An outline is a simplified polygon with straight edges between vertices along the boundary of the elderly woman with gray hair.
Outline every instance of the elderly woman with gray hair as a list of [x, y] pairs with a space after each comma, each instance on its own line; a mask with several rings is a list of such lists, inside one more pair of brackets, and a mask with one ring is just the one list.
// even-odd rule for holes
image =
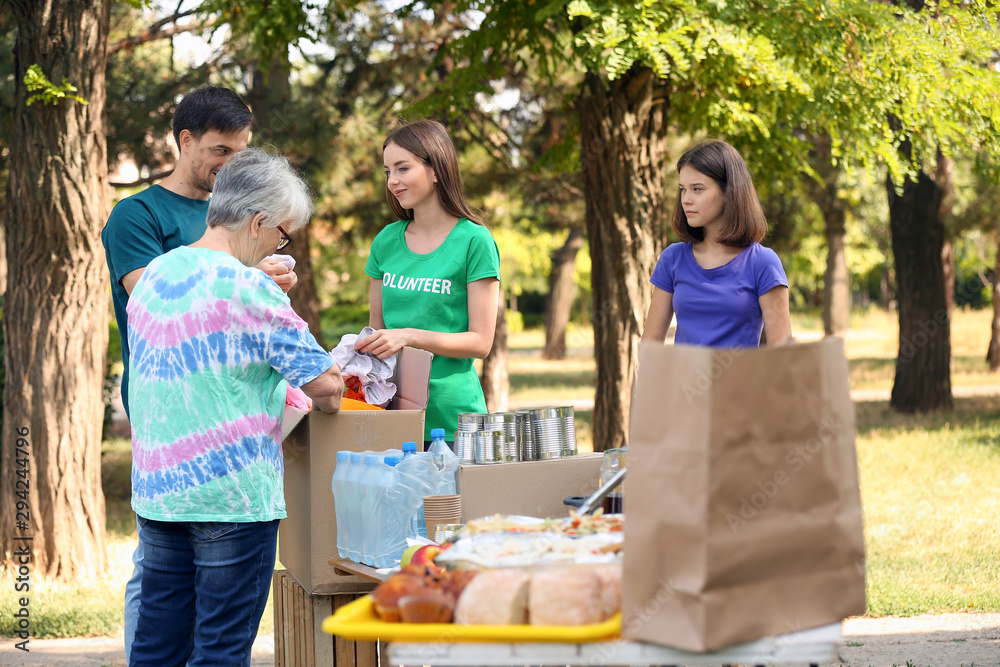
[[276, 283], [254, 265], [291, 241], [288, 234], [306, 225], [313, 211], [308, 189], [284, 158], [249, 148], [232, 157], [218, 174], [207, 216], [207, 231], [198, 242], [166, 253], [150, 263], [135, 286], [128, 304], [128, 334], [131, 350], [132, 506], [138, 516], [139, 534], [145, 550], [139, 621], [130, 664], [163, 667], [173, 665], [250, 665], [251, 647], [270, 589], [279, 520], [285, 516], [280, 433], [287, 384], [301, 388], [324, 413], [338, 411], [344, 387], [340, 372], [327, 352], [319, 346]]

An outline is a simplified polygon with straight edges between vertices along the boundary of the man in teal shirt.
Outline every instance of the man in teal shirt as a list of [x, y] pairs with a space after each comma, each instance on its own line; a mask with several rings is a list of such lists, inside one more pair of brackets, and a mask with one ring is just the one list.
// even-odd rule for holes
[[[226, 88], [206, 87], [191, 92], [178, 105], [173, 118], [173, 133], [179, 152], [179, 158], [173, 172], [159, 183], [121, 201], [115, 206], [101, 235], [110, 272], [114, 311], [120, 334], [124, 369], [121, 388], [124, 410], [129, 414], [128, 391], [129, 352], [126, 307], [133, 288], [149, 262], [172, 249], [198, 241], [206, 231], [206, 215], [216, 174], [233, 155], [247, 147], [253, 122], [253, 113], [236, 93]], [[129, 657], [138, 616], [142, 553], [141, 541], [133, 554], [135, 569], [126, 587], [124, 628], [126, 655]], [[297, 276], [282, 261], [264, 260], [258, 267], [268, 273], [286, 293], [297, 281]]]

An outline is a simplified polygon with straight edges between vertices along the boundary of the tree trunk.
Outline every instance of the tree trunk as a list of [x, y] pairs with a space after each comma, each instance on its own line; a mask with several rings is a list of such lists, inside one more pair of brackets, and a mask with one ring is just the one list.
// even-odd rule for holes
[[830, 139], [828, 135], [814, 136], [812, 141], [815, 151], [814, 168], [823, 180], [822, 184], [813, 183], [813, 197], [824, 218], [828, 254], [825, 273], [823, 296], [823, 315], [824, 331], [827, 336], [842, 336], [850, 327], [850, 278], [846, 258], [845, 203], [838, 194], [840, 170], [831, 163]]
[[654, 98], [658, 80], [650, 69], [634, 67], [618, 80], [609, 82], [597, 75], [587, 74], [580, 99], [580, 108], [583, 176], [586, 199], [586, 221], [592, 264], [593, 318], [597, 375], [593, 424], [595, 452], [627, 445], [631, 390], [635, 374], [640, 333], [651, 299], [650, 275], [665, 238], [664, 181], [667, 123], [666, 102]]
[[559, 360], [565, 358], [566, 346], [566, 330], [569, 322], [572, 306], [578, 291], [574, 281], [575, 259], [584, 242], [583, 231], [575, 227], [570, 229], [569, 235], [564, 245], [552, 255], [552, 267], [549, 279], [549, 294], [547, 300], [545, 327], [545, 346], [542, 355], [544, 359]]
[[[15, 101], [10, 140], [10, 172], [7, 190], [8, 219], [18, 222], [7, 226], [6, 249], [9, 262], [4, 307], [5, 365], [3, 453], [0, 468], [0, 497], [4, 498], [0, 524], [5, 561], [25, 545], [30, 551], [30, 571], [64, 581], [92, 579], [106, 570], [105, 506], [101, 483], [101, 430], [104, 407], [102, 396], [108, 338], [108, 277], [99, 235], [110, 209], [104, 123], [106, 51], [109, 25], [109, 4], [103, 0], [74, 0], [59, 4], [23, 1], [10, 4], [18, 23], [14, 60]], [[29, 66], [36, 64], [56, 87], [67, 79], [88, 104], [65, 98], [53, 106], [36, 101], [29, 108], [23, 79]], [[15, 515], [15, 502], [26, 498], [27, 508]]]
[[498, 302], [498, 311], [493, 345], [490, 354], [483, 360], [481, 382], [488, 410], [492, 412], [504, 412], [508, 410], [509, 384], [509, 372], [508, 367], [509, 355], [508, 334], [506, 322], [506, 302], [502, 290]]
[[321, 346], [325, 346], [321, 328], [320, 305], [310, 253], [310, 240], [309, 225], [292, 234], [294, 242], [284, 251], [296, 260], [295, 271], [299, 277], [296, 285], [289, 293], [292, 307], [307, 323], [311, 332]]
[[891, 181], [887, 181], [891, 235], [897, 284], [900, 342], [890, 406], [897, 411], [907, 413], [953, 409], [950, 379], [950, 336], [948, 312], [941, 258], [945, 232], [940, 216], [940, 206], [943, 189], [922, 170], [916, 182], [907, 179], [901, 196], [897, 194]]
[[1000, 367], [1000, 236], [998, 236], [998, 242], [997, 253], [994, 272], [992, 279], [992, 294], [993, 314], [991, 330], [991, 338], [986, 359], [989, 363], [990, 371], [997, 371]]
[[947, 312], [950, 320], [955, 304], [955, 261], [954, 248], [950, 239], [946, 238], [943, 242], [941, 255], [942, 273]]
[[4, 216], [0, 216], [0, 293], [6, 290], [7, 271], [6, 248], [6, 244], [5, 240], [6, 236], [6, 220]]
[[[257, 144], [265, 146], [290, 146], [290, 137], [296, 130], [294, 119], [295, 108], [292, 102], [289, 81], [290, 66], [286, 54], [273, 58], [265, 72], [256, 66], [253, 70], [252, 86], [248, 99], [256, 118], [255, 134], [258, 138]], [[311, 260], [309, 224], [292, 234], [293, 242], [285, 252], [295, 258], [298, 283], [289, 293], [292, 308], [308, 323], [310, 331], [322, 347], [324, 343], [321, 329], [320, 306]], [[284, 149], [283, 153], [293, 162], [298, 162], [295, 155]]]
[[953, 177], [954, 165], [951, 159], [943, 155], [939, 148], [937, 158], [935, 181], [942, 190], [942, 195], [940, 205], [940, 217], [945, 229], [945, 236], [942, 249], [942, 264], [945, 288], [945, 295], [947, 306], [947, 311], [950, 318], [954, 308], [955, 300], [955, 256], [951, 236], [948, 231], [954, 200], [954, 181]]

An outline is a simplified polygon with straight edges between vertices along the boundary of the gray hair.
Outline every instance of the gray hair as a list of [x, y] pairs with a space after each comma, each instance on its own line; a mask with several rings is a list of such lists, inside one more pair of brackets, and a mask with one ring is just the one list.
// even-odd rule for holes
[[308, 186], [291, 166], [287, 158], [256, 148], [247, 148], [231, 157], [217, 174], [207, 214], [207, 227], [221, 226], [235, 230], [248, 223], [255, 213], [262, 212], [269, 214], [262, 225], [273, 228], [288, 221], [287, 233], [296, 230], [308, 223], [314, 209]]

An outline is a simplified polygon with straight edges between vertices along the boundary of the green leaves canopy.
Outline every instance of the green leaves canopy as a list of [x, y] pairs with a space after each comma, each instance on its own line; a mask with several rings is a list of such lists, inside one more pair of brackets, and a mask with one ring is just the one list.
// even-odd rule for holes
[[480, 13], [479, 25], [440, 50], [438, 58], [454, 58], [463, 65], [454, 69], [440, 94], [456, 110], [474, 104], [474, 93], [492, 93], [490, 83], [502, 77], [503, 62], [536, 68], [550, 77], [567, 68], [579, 68], [613, 79], [634, 67], [648, 67], [660, 78], [675, 127], [684, 133], [706, 132], [728, 138], [765, 168], [810, 172], [805, 160], [808, 133], [827, 133], [833, 138], [834, 156], [848, 167], [886, 166], [896, 180], [914, 168], [899, 156], [898, 147], [904, 139], [913, 145], [913, 165], [941, 150], [947, 154], [958, 149], [1000, 150], [1000, 75], [992, 68], [998, 44], [995, 16], [981, 3], [938, 2], [921, 11], [865, 0], [762, 0], [734, 3], [723, 0], [646, 0], [626, 2], [512, 0], [500, 3], [471, 0], [451, 4], [454, 11]]

